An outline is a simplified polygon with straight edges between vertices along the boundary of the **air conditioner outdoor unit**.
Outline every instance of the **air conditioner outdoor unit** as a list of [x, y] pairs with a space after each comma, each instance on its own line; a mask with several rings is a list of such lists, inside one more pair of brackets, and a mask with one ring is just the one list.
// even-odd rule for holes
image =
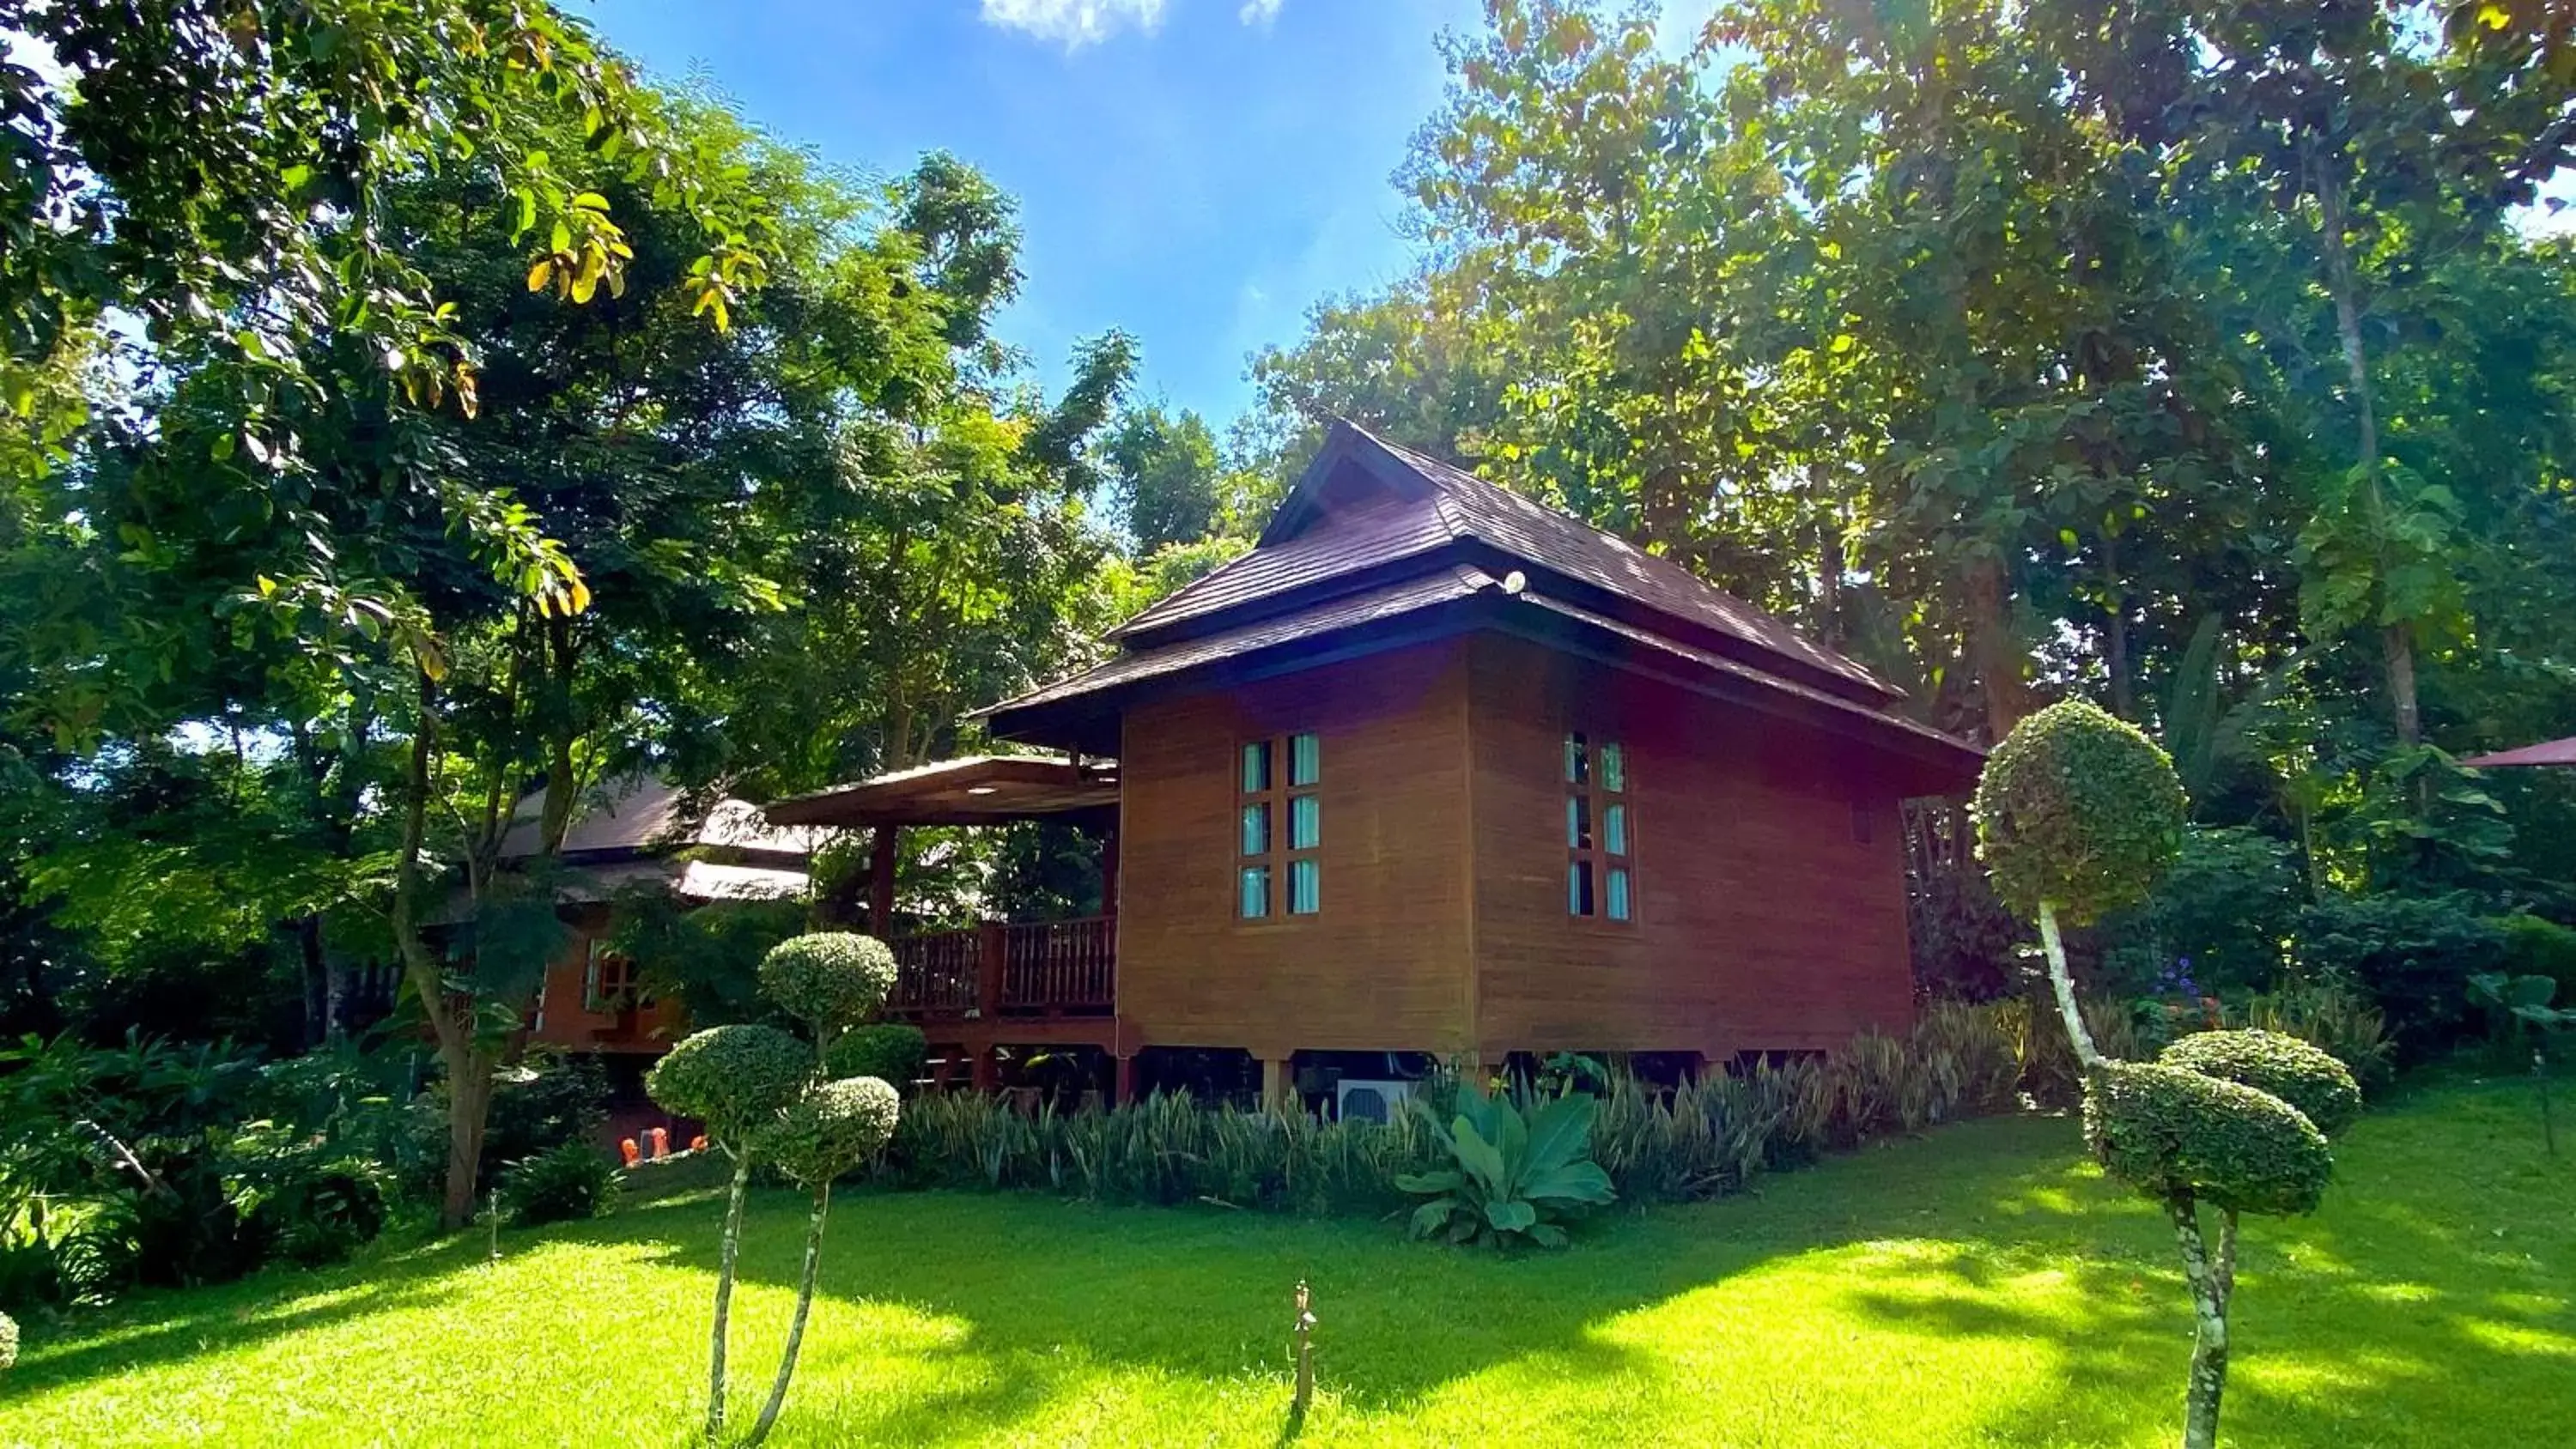
[[1411, 1095], [1412, 1084], [1404, 1081], [1343, 1079], [1338, 1083], [1336, 1100], [1337, 1116], [1344, 1121], [1359, 1120], [1387, 1123], [1399, 1112]]

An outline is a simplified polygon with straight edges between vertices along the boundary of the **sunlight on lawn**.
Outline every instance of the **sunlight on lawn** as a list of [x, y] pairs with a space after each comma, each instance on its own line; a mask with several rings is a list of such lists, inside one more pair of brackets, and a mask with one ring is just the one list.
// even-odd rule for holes
[[[2162, 1218], [2082, 1165], [2068, 1120], [1975, 1123], [1766, 1181], [1758, 1194], [1694, 1207], [1608, 1214], [1572, 1252], [1513, 1259], [1402, 1243], [1393, 1224], [1304, 1221], [1219, 1212], [1103, 1209], [1027, 1196], [855, 1195], [836, 1206], [823, 1295], [777, 1443], [1278, 1445], [1287, 1401], [1286, 1290], [1301, 1275], [1316, 1283], [1322, 1392], [1301, 1444], [1692, 1442], [1751, 1445], [2159, 1445], [2172, 1439], [2190, 1327]], [[487, 1266], [479, 1238], [415, 1250], [318, 1277], [282, 1276], [140, 1302], [69, 1340], [34, 1340], [0, 1407], [0, 1444], [688, 1444], [702, 1389], [715, 1204], [684, 1193], [591, 1225], [504, 1238], [505, 1262]], [[2234, 1442], [2318, 1446], [2576, 1442], [2576, 1232], [2563, 1211], [2570, 1166], [2543, 1160], [2505, 1093], [2452, 1091], [2420, 1097], [2363, 1123], [2347, 1147], [2343, 1183], [2313, 1220], [2249, 1223], [2228, 1424]], [[756, 1408], [788, 1317], [802, 1225], [801, 1204], [783, 1193], [757, 1200], [736, 1308], [736, 1412]]]

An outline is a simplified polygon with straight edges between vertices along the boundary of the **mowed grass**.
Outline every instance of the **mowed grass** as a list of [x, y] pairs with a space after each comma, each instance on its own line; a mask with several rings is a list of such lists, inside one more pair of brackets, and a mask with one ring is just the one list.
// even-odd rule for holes
[[[1321, 1392], [1298, 1444], [2161, 1445], [2175, 1438], [2190, 1324], [2165, 1220], [2084, 1166], [2071, 1119], [2019, 1118], [1969, 1123], [1764, 1181], [1758, 1193], [1706, 1205], [1609, 1214], [1565, 1253], [1513, 1258], [1405, 1243], [1394, 1224], [1286, 1220], [1219, 1210], [1098, 1209], [1035, 1196], [849, 1194], [834, 1207], [822, 1297], [777, 1444], [1279, 1445], [1287, 1440], [1289, 1295], [1300, 1276], [1314, 1283]], [[571, 1228], [503, 1236], [504, 1262], [487, 1265], [479, 1235], [338, 1270], [146, 1298], [58, 1337], [37, 1331], [17, 1372], [0, 1378], [0, 1444], [685, 1444], [702, 1390], [717, 1206], [693, 1193]], [[2365, 1119], [2341, 1147], [2339, 1185], [2312, 1219], [2248, 1221], [2226, 1430], [2237, 1445], [2576, 1445], [2576, 1158], [2545, 1158], [2526, 1087], [2507, 1083], [2423, 1089]], [[756, 1199], [736, 1310], [737, 1415], [755, 1410], [791, 1306], [803, 1204], [785, 1192]]]

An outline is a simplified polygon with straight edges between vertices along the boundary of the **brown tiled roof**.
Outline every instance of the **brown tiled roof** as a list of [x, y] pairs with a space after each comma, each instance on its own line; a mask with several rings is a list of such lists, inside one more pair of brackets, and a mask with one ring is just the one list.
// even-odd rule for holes
[[1383, 587], [1331, 598], [1294, 612], [1156, 647], [1134, 649], [1100, 666], [973, 713], [977, 717], [1020, 711], [1099, 691], [1134, 684], [1343, 629], [1348, 629], [1465, 598], [1498, 584], [1492, 576], [1470, 565], [1454, 565]]
[[1614, 636], [1607, 646], [1644, 661], [1652, 656], [1745, 703], [1831, 729], [1858, 728], [1884, 746], [1925, 761], [1945, 776], [1976, 769], [1974, 748], [1890, 711], [1901, 696], [1851, 660], [1808, 641], [1757, 608], [1715, 589], [1676, 564], [1465, 472], [1338, 423], [1321, 454], [1275, 513], [1257, 548], [1142, 612], [1113, 634], [1123, 651], [1106, 663], [978, 712], [1003, 737], [1114, 747], [1116, 699], [1126, 689], [1275, 649], [1453, 605], [1469, 611], [1433, 626], [1537, 628], [1540, 615], [1511, 612], [1529, 605], [1557, 622]]
[[1917, 745], [1973, 773], [1983, 756], [1976, 748], [1938, 730], [1885, 709], [1876, 708], [1824, 690], [1800, 685], [1734, 660], [1684, 644], [1538, 592], [1526, 590], [1517, 595], [1523, 602], [1611, 633], [1632, 644], [1655, 651], [1769, 693], [1793, 699], [1872, 728], [1890, 729], [1913, 738]]
[[1110, 637], [1137, 640], [1235, 607], [1450, 546], [1459, 537], [1438, 496], [1383, 503], [1324, 520], [1313, 529], [1278, 543], [1264, 543], [1150, 606], [1110, 633]]
[[[1209, 626], [1230, 610], [1255, 611], [1264, 601], [1295, 593], [1326, 592], [1350, 576], [1470, 541], [1773, 657], [1834, 687], [1884, 700], [1902, 697], [1859, 664], [1804, 638], [1763, 611], [1710, 585], [1677, 564], [1475, 475], [1378, 438], [1350, 424], [1338, 424], [1325, 453], [1280, 509], [1258, 547], [1142, 612], [1111, 635], [1141, 648], [1151, 639]], [[1341, 510], [1321, 507], [1313, 498], [1345, 457], [1369, 466], [1390, 484], [1384, 498]]]
[[1401, 447], [1370, 438], [1439, 486], [1441, 508], [1457, 535], [1474, 538], [1544, 568], [1832, 674], [1891, 698], [1901, 696], [1856, 662], [1804, 638], [1762, 610], [1711, 585], [1674, 562], [1646, 552], [1620, 538], [1475, 475]]

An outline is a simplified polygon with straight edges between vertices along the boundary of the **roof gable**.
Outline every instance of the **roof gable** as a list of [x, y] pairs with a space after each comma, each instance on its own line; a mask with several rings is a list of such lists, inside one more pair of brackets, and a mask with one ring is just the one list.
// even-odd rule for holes
[[1388, 581], [1390, 576], [1429, 566], [1433, 556], [1485, 550], [1484, 567], [1539, 569], [1599, 595], [1599, 606], [1693, 645], [1741, 650], [1814, 683], [1864, 699], [1891, 700], [1902, 696], [1854, 661], [1805, 638], [1765, 612], [1710, 585], [1679, 565], [1499, 485], [1336, 421], [1326, 443], [1270, 519], [1255, 549], [1152, 606], [1111, 634], [1132, 649], [1193, 635]]

